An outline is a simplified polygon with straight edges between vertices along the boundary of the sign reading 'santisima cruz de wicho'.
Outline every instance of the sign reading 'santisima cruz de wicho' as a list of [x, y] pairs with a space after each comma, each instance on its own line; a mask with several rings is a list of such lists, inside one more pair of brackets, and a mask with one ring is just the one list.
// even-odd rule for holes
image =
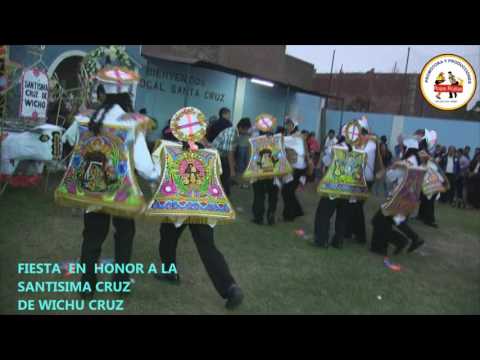
[[21, 97], [19, 115], [21, 117], [36, 119], [46, 119], [46, 114], [48, 102], [48, 77], [44, 70], [36, 68], [32, 69], [28, 69], [23, 72], [21, 79]]

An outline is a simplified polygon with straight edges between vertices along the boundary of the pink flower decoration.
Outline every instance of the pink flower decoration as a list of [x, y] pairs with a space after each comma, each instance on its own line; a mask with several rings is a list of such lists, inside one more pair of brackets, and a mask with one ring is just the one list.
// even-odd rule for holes
[[174, 182], [170, 181], [167, 181], [162, 185], [161, 192], [166, 195], [170, 195], [176, 193], [177, 191], [176, 187]]
[[121, 191], [118, 191], [115, 197], [115, 201], [125, 201], [127, 197], [127, 192], [123, 191], [119, 190]]
[[77, 193], [76, 192], [76, 187], [74, 182], [72, 180], [71, 182], [67, 182], [67, 189], [68, 193], [73, 194]]
[[181, 176], [184, 176], [185, 174], [186, 168], [187, 170], [188, 162], [185, 160], [183, 160], [180, 164], [179, 168], [179, 172]]
[[222, 192], [220, 187], [216, 185], [211, 185], [208, 190], [209, 194], [212, 196], [217, 197], [221, 196], [221, 194]]

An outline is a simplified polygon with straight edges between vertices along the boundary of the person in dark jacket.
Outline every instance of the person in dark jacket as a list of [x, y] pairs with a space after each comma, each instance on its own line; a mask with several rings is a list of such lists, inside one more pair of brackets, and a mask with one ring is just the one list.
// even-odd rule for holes
[[446, 202], [452, 205], [453, 201], [455, 192], [455, 187], [456, 177], [459, 172], [459, 159], [456, 155], [456, 150], [454, 146], [450, 146], [447, 153], [441, 159], [439, 164], [442, 169], [446, 175], [450, 185], [450, 187], [448, 191], [444, 193], [441, 197], [442, 202]]
[[232, 122], [230, 120], [231, 113], [229, 109], [227, 108], [221, 108], [219, 112], [219, 119], [212, 122], [209, 126], [207, 130], [207, 139], [209, 143], [213, 142], [218, 135], [224, 130], [232, 126]]

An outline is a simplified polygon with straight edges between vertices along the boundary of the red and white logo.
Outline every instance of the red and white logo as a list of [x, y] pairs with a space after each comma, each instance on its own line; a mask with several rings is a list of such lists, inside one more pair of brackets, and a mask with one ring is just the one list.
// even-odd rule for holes
[[434, 107], [441, 110], [455, 110], [467, 105], [474, 95], [477, 87], [477, 81], [475, 71], [468, 61], [458, 55], [450, 54], [442, 54], [431, 59], [424, 67], [420, 75], [420, 87], [422, 94], [427, 102]]

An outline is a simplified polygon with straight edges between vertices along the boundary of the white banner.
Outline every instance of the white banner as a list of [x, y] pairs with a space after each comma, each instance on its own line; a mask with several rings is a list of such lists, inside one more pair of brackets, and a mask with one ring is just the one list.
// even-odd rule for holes
[[36, 119], [46, 119], [46, 114], [48, 102], [48, 77], [45, 71], [35, 68], [31, 69], [28, 69], [23, 72], [21, 80], [21, 96], [19, 116]]

